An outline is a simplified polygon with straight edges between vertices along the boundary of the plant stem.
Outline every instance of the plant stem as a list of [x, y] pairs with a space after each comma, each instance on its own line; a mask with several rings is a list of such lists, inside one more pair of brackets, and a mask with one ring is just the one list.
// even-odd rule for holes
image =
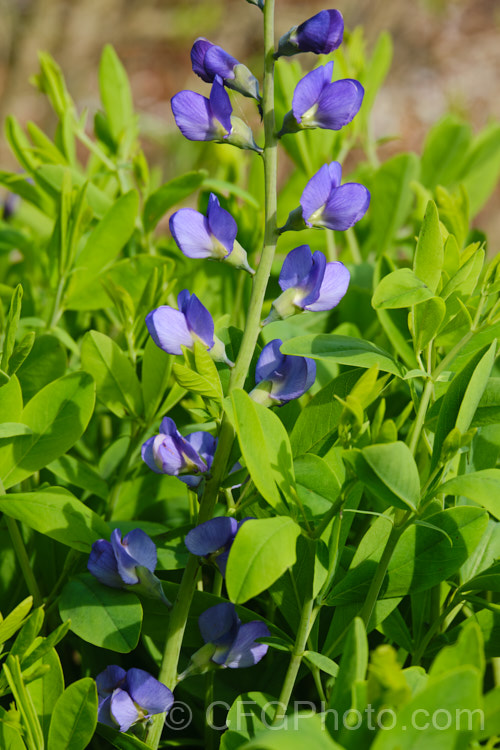
[[[230, 378], [229, 391], [243, 387], [259, 334], [263, 303], [272, 265], [278, 236], [277, 225], [277, 140], [275, 135], [274, 92], [274, 0], [266, 0], [264, 8], [264, 38], [265, 52], [263, 98], [262, 102], [265, 137], [265, 145], [263, 154], [265, 177], [265, 223], [264, 244], [260, 262], [254, 277], [246, 324], [240, 349]], [[191, 555], [183, 575], [177, 598], [170, 613], [163, 660], [158, 679], [169, 687], [176, 685], [177, 668], [184, 632], [191, 603], [196, 587], [199, 566], [198, 558]], [[234, 430], [228, 419], [223, 417], [211, 477], [207, 480], [200, 504], [198, 523], [203, 523], [212, 517], [234, 439]], [[158, 714], [154, 718], [145, 743], [150, 747], [156, 749], [160, 740], [165, 714]]]
[[279, 698], [276, 713], [272, 725], [275, 726], [279, 724], [285, 716], [306, 646], [310, 631], [319, 608], [314, 608], [314, 598], [312, 597], [304, 603], [294, 648]]
[[7, 528], [24, 578], [28, 589], [33, 598], [33, 604], [35, 608], [42, 604], [42, 596], [32, 569], [30, 561], [18, 526], [16, 521], [5, 514], [4, 516]]
[[433, 390], [434, 384], [432, 380], [428, 379], [426, 382], [420, 401], [416, 418], [409, 442], [409, 447], [413, 455], [415, 455], [419, 440], [423, 427], [429, 403]]

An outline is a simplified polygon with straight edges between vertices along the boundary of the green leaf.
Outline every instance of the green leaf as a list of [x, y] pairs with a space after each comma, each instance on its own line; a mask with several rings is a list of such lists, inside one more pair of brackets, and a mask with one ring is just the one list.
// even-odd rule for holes
[[56, 487], [28, 493], [16, 493], [0, 496], [0, 510], [10, 517], [23, 522], [31, 528], [77, 550], [88, 553], [93, 543], [98, 539], [109, 535], [109, 529], [106, 523], [97, 514], [66, 490]]
[[375, 309], [391, 309], [404, 308], [424, 302], [433, 296], [430, 290], [423, 281], [416, 276], [414, 272], [407, 268], [403, 268], [395, 271], [382, 278], [374, 292], [372, 300], [372, 304]]
[[104, 47], [100, 62], [99, 71], [99, 86], [101, 98], [111, 133], [117, 143], [125, 132], [134, 127], [134, 113], [131, 89], [126, 72], [113, 47], [108, 44]]
[[339, 665], [329, 658], [318, 652], [308, 650], [304, 652], [304, 659], [314, 667], [318, 668], [322, 671], [334, 677], [337, 677], [339, 670]]
[[[329, 735], [325, 730], [324, 722], [317, 716], [309, 713], [298, 714], [296, 722], [292, 719], [287, 725], [286, 720], [284, 726], [270, 727], [270, 721], [266, 720], [267, 729], [243, 745], [241, 750], [304, 750], [305, 746], [316, 750], [344, 750]], [[258, 717], [263, 716], [259, 710]]]
[[97, 331], [88, 331], [83, 338], [81, 356], [83, 368], [92, 375], [96, 383], [98, 398], [118, 417], [142, 414], [143, 405], [141, 388], [136, 374], [127, 356], [113, 340], [104, 334]]
[[0, 439], [10, 438], [19, 435], [25, 435], [32, 434], [32, 430], [28, 426], [21, 423], [9, 422], [0, 423]]
[[[61, 165], [44, 165], [39, 167], [33, 172], [33, 176], [36, 182], [41, 188], [55, 199], [59, 199], [59, 195], [62, 189], [63, 180], [68, 168]], [[104, 191], [99, 189], [96, 185], [89, 183], [87, 190], [87, 198], [90, 206], [98, 218], [102, 218], [113, 205], [113, 201]], [[78, 171], [71, 169], [71, 173], [72, 183], [76, 186], [81, 188], [87, 179]]]
[[471, 216], [475, 216], [489, 198], [497, 183], [500, 172], [500, 124], [493, 122], [476, 136], [459, 175], [458, 179], [464, 186], [469, 197]]
[[329, 334], [314, 334], [293, 338], [285, 342], [281, 348], [281, 353], [307, 357], [358, 367], [369, 368], [375, 365], [381, 370], [401, 377], [403, 373], [402, 368], [390, 354], [368, 341], [341, 335]]
[[47, 385], [27, 404], [22, 413], [22, 422], [32, 429], [32, 434], [15, 437], [5, 448], [0, 448], [0, 476], [6, 489], [11, 487], [63, 454], [79, 439], [85, 430], [93, 412], [95, 400], [95, 386], [91, 377], [86, 373], [77, 371], [69, 374]]
[[279, 517], [246, 521], [241, 527], [230, 550], [226, 572], [226, 583], [229, 597], [234, 603], [241, 604], [256, 596], [273, 584], [296, 561], [296, 543], [301, 530], [289, 517]]
[[377, 255], [383, 254], [390, 245], [397, 231], [405, 221], [410, 209], [413, 199], [413, 194], [410, 186], [412, 181], [418, 178], [419, 162], [417, 157], [414, 153], [403, 154], [391, 158], [380, 167], [375, 176], [372, 191], [372, 198], [370, 210], [371, 219], [370, 246], [376, 249]]
[[0, 719], [0, 746], [6, 750], [26, 750], [26, 746], [17, 730], [9, 724]]
[[151, 337], [148, 337], [144, 350], [141, 374], [141, 384], [144, 406], [145, 404], [145, 416], [147, 421], [151, 420], [157, 412], [162, 401], [169, 381], [172, 364], [172, 356], [163, 351], [156, 345]]
[[410, 450], [402, 441], [368, 446], [360, 451], [352, 451], [345, 454], [345, 458], [354, 465], [358, 478], [381, 500], [389, 505], [406, 510], [415, 510], [420, 500], [420, 482], [418, 469]]
[[235, 425], [241, 449], [249, 472], [257, 488], [264, 498], [276, 510], [283, 507], [283, 501], [280, 493], [292, 503], [294, 499], [290, 489], [294, 486], [293, 466], [289, 439], [285, 427], [275, 414], [261, 405], [254, 402], [245, 391], [237, 389], [231, 394], [234, 411]]
[[160, 220], [171, 207], [181, 202], [199, 188], [203, 181], [206, 174], [204, 171], [192, 171], [171, 180], [163, 185], [150, 195], [147, 200], [144, 209], [144, 224], [146, 232], [151, 232], [156, 226]]
[[[339, 666], [339, 672], [334, 684], [329, 700], [329, 707], [335, 708], [339, 715], [343, 716], [351, 709], [358, 709], [355, 699], [354, 685], [364, 680], [368, 664], [368, 644], [365, 627], [361, 619], [356, 616], [350, 627], [344, 644]], [[335, 737], [340, 733], [335, 730], [327, 714], [326, 719], [326, 727]]]
[[455, 183], [465, 160], [471, 140], [471, 130], [470, 125], [452, 115], [447, 115], [432, 127], [429, 131], [425, 141], [421, 164], [421, 181], [426, 187], [433, 189], [439, 184], [445, 186], [451, 185]]
[[83, 489], [97, 496], [106, 501], [109, 495], [109, 488], [107, 484], [95, 470], [89, 465], [69, 455], [64, 455], [47, 465], [47, 469], [60, 479]]
[[416, 306], [413, 312], [413, 325], [416, 350], [421, 351], [429, 344], [436, 335], [444, 319], [446, 312], [446, 304], [441, 297], [431, 297], [431, 298]]
[[22, 391], [17, 376], [11, 376], [10, 380], [0, 387], [0, 412], [3, 421], [18, 423], [22, 414], [23, 404]]
[[17, 375], [22, 388], [24, 402], [28, 401], [38, 393], [43, 387], [64, 375], [67, 367], [67, 357], [65, 348], [57, 337], [49, 334], [44, 334], [35, 338], [31, 351], [18, 370]]
[[436, 205], [433, 201], [429, 201], [426, 210], [419, 236], [415, 253], [413, 269], [417, 278], [423, 281], [432, 292], [436, 292], [441, 276], [441, 272], [444, 261], [444, 253], [443, 242], [439, 222], [439, 217]]
[[476, 366], [465, 391], [457, 416], [455, 426], [462, 434], [468, 430], [482, 397], [490, 376], [496, 356], [496, 341], [492, 344]]
[[96, 683], [92, 678], [83, 678], [71, 684], [58, 699], [55, 705], [49, 731], [48, 747], [52, 750], [86, 750], [93, 735], [97, 724], [97, 709], [98, 701]]
[[99, 647], [122, 653], [128, 653], [136, 647], [139, 639], [142, 621], [142, 608], [138, 598], [135, 594], [111, 588], [102, 584], [89, 574], [79, 574], [64, 586], [59, 603], [60, 618], [72, 620], [70, 629], [85, 641]]
[[500, 469], [491, 468], [472, 473], [460, 475], [438, 486], [433, 494], [445, 494], [466, 497], [480, 504], [493, 515], [496, 519], [500, 520]]
[[0, 645], [9, 640], [23, 625], [32, 607], [34, 597], [30, 596], [25, 599], [10, 613], [2, 620], [0, 620]]
[[175, 363], [172, 368], [175, 379], [181, 387], [191, 391], [207, 398], [213, 399], [221, 403], [224, 397], [218, 371], [212, 359], [204, 346], [196, 342], [194, 348], [195, 371], [186, 366]]
[[21, 671], [19, 658], [9, 654], [3, 666], [3, 671], [15, 700], [17, 709], [21, 716], [21, 721], [24, 731], [23, 736], [26, 741], [28, 750], [39, 750], [44, 747], [43, 733], [30, 695], [24, 683]]
[[297, 493], [303, 506], [310, 510], [313, 516], [322, 515], [327, 512], [340, 494], [342, 483], [324, 460], [315, 454], [306, 454], [294, 460], [294, 469], [296, 481]]
[[22, 285], [18, 284], [12, 296], [8, 315], [5, 327], [2, 356], [0, 362], [0, 369], [9, 372], [9, 362], [13, 352], [15, 343], [15, 339], [19, 322], [21, 311], [21, 304], [23, 293]]
[[119, 750], [146, 750], [150, 747], [133, 735], [131, 734], [119, 732], [118, 730], [98, 722], [96, 733], [107, 740], [111, 745]]
[[49, 670], [45, 674], [29, 683], [29, 692], [43, 732], [46, 744], [48, 740], [49, 727], [54, 708], [57, 700], [64, 690], [64, 677], [60, 661], [56, 650], [53, 648], [40, 659], [42, 664], [49, 666]]

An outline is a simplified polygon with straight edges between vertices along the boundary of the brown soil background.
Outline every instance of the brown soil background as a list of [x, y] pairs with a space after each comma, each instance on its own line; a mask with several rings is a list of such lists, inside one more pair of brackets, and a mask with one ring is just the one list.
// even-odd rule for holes
[[[160, 146], [161, 135], [175, 128], [168, 99], [180, 88], [201, 88], [190, 69], [189, 50], [195, 37], [205, 36], [258, 70], [261, 38], [261, 12], [242, 0], [0, 0], [0, 116], [14, 113], [22, 123], [30, 118], [50, 133], [54, 123], [44, 98], [29, 84], [29, 77], [38, 70], [37, 50], [48, 50], [63, 68], [68, 87], [79, 109], [88, 108], [91, 113], [98, 107], [97, 68], [102, 47], [108, 42], [114, 45], [129, 74], [137, 111], [143, 116], [146, 130], [160, 137], [146, 148], [153, 161], [162, 164], [168, 174], [168, 159]], [[382, 159], [397, 150], [420, 150], [428, 128], [448, 110], [467, 117], [476, 131], [493, 118], [500, 120], [500, 0], [340, 0], [334, 5], [343, 13], [348, 29], [362, 23], [370, 46], [382, 30], [389, 30], [394, 40], [394, 58], [392, 68], [374, 107], [375, 136], [397, 135], [399, 140], [381, 148]], [[326, 6], [324, 0], [277, 0], [277, 36]], [[499, 190], [474, 223], [490, 233], [492, 249], [500, 232]], [[0, 167], [16, 167], [3, 138], [0, 147]]]

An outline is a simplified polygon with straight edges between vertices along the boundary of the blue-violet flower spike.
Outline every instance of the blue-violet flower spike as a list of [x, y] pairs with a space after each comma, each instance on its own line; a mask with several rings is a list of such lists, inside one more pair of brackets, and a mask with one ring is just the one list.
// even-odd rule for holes
[[159, 599], [168, 606], [171, 606], [164, 594], [160, 581], [154, 574], [157, 562], [157, 553], [155, 544], [145, 532], [140, 529], [134, 529], [122, 538], [120, 529], [114, 529], [111, 535], [111, 541], [100, 539], [93, 543], [87, 566], [88, 570], [103, 584], [115, 588], [124, 588], [151, 598]]
[[214, 360], [224, 362], [231, 367], [233, 363], [226, 357], [224, 345], [214, 334], [214, 324], [211, 315], [196, 296], [183, 289], [178, 296], [178, 310], [169, 306], [161, 306], [148, 313], [145, 319], [147, 328], [156, 345], [168, 353], [175, 355], [182, 354], [182, 345], [192, 350], [196, 341], [201, 342], [207, 349]]
[[238, 523], [235, 518], [225, 517], [216, 517], [205, 522], [195, 527], [189, 531], [185, 538], [185, 542], [186, 546], [191, 553], [204, 558], [210, 561], [214, 560], [219, 568], [220, 572], [224, 577], [230, 549], [238, 531], [242, 524], [249, 519], [244, 519]]
[[141, 451], [143, 460], [153, 472], [176, 476], [189, 486], [193, 488], [199, 485], [202, 477], [200, 475], [208, 471], [211, 467], [217, 444], [217, 439], [205, 431], [196, 431], [184, 437], [179, 433], [173, 420], [165, 416], [160, 425], [160, 433], [148, 439], [143, 445]]
[[330, 9], [321, 11], [298, 26], [294, 27], [280, 39], [275, 57], [292, 55], [302, 52], [312, 52], [316, 54], [329, 54], [338, 48], [342, 42], [344, 27], [344, 23], [341, 13], [337, 10]]
[[171, 216], [169, 223], [171, 233], [180, 250], [189, 258], [209, 258], [217, 260], [223, 260], [238, 268], [243, 268], [252, 274], [256, 272], [248, 266], [247, 253], [236, 239], [237, 227], [235, 220], [225, 209], [221, 208], [218, 198], [212, 192], [209, 198], [206, 216], [196, 210], [189, 208], [180, 209]]
[[346, 294], [350, 279], [350, 273], [343, 263], [336, 261], [327, 263], [325, 256], [321, 251], [316, 251], [312, 254], [309, 245], [301, 245], [290, 252], [285, 259], [279, 277], [279, 284], [283, 292], [273, 303], [272, 310], [265, 323], [288, 317], [303, 310], [310, 311], [325, 311], [334, 308]]
[[255, 98], [260, 102], [259, 83], [248, 68], [220, 47], [211, 43], [207, 39], [200, 37], [194, 42], [191, 52], [192, 70], [206, 82], [212, 83], [217, 75], [220, 76], [225, 86], [238, 92], [248, 97]]
[[261, 153], [262, 150], [255, 143], [251, 129], [239, 118], [232, 116], [232, 107], [229, 96], [225, 90], [220, 76], [216, 76], [213, 82], [209, 99], [192, 91], [184, 90], [174, 95], [171, 101], [171, 105], [176, 124], [187, 139], [194, 141], [208, 141], [212, 140], [222, 143], [228, 143], [243, 149], [250, 149]]
[[116, 665], [111, 665], [96, 677], [96, 683], [98, 694], [98, 721], [114, 728], [118, 728], [120, 732], [126, 732], [134, 723], [146, 721], [153, 715], [169, 711], [174, 701], [174, 697], [172, 691], [145, 671], [137, 668], [132, 668], [127, 671]]
[[297, 132], [302, 129], [318, 128], [338, 130], [353, 120], [360, 108], [364, 94], [364, 90], [360, 83], [353, 79], [345, 79], [331, 82], [333, 70], [333, 60], [324, 66], [320, 66], [306, 75], [297, 85], [294, 92], [292, 103], [292, 111], [288, 112], [284, 119], [283, 126], [278, 136]]
[[370, 202], [370, 194], [366, 187], [358, 183], [347, 183], [340, 185], [342, 169], [338, 161], [323, 165], [320, 169], [307, 183], [300, 199], [300, 207], [290, 213], [286, 225], [280, 229], [280, 233], [291, 230], [299, 230], [311, 227], [326, 228], [345, 232], [363, 217], [367, 210]]
[[198, 621], [201, 634], [206, 644], [211, 644], [215, 647], [210, 660], [221, 667], [236, 668], [252, 666], [258, 663], [267, 653], [268, 645], [257, 643], [255, 639], [270, 637], [270, 631], [262, 621], [254, 621], [242, 624], [236, 613], [235, 606], [227, 601], [212, 607], [201, 614]]
[[305, 357], [282, 354], [280, 350], [283, 341], [275, 339], [264, 345], [256, 366], [255, 380], [257, 385], [249, 395], [256, 401], [267, 406], [284, 404], [303, 395], [311, 386], [314, 382], [316, 374], [316, 364], [314, 360]]

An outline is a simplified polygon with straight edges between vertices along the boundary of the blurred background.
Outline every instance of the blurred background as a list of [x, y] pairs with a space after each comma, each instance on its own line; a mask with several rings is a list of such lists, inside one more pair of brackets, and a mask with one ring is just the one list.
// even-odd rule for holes
[[[261, 12], [242, 0], [33, 0], [0, 0], [0, 112], [2, 119], [13, 112], [22, 124], [31, 119], [51, 135], [55, 123], [44, 98], [28, 81], [38, 69], [37, 50], [50, 51], [62, 68], [70, 91], [80, 111], [87, 108], [92, 116], [98, 106], [97, 70], [102, 47], [109, 42], [115, 47], [130, 77], [136, 109], [140, 114], [146, 152], [169, 178], [172, 164], [166, 145], [175, 127], [168, 99], [183, 87], [205, 92], [204, 85], [191, 71], [189, 53], [193, 40], [201, 34], [226, 49], [260, 76]], [[476, 131], [494, 118], [500, 120], [500, 0], [338, 0], [333, 4], [343, 13], [347, 30], [363, 24], [369, 50], [382, 30], [390, 31], [395, 48], [391, 70], [374, 107], [374, 133], [377, 138], [394, 137], [379, 149], [382, 160], [399, 150], [420, 150], [428, 127], [448, 111], [467, 117]], [[277, 36], [325, 7], [325, 0], [277, 0]], [[475, 222], [489, 233], [500, 230], [499, 194], [498, 190]], [[0, 167], [7, 170], [16, 167], [3, 138], [0, 147]]]

